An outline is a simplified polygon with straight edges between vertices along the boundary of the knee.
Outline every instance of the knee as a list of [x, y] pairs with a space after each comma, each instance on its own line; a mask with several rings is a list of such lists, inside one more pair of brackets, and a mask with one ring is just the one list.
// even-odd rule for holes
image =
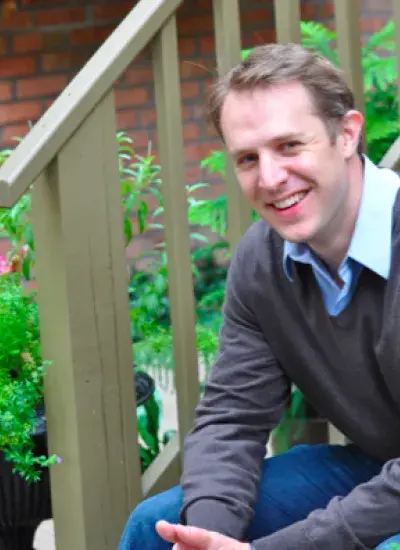
[[130, 516], [124, 530], [119, 548], [119, 550], [132, 550], [148, 548], [156, 548], [160, 541], [155, 529], [157, 521], [164, 519], [175, 524], [179, 522], [179, 513], [182, 503], [182, 495], [180, 487], [176, 487], [167, 491], [142, 501], [133, 511]]
[[380, 544], [376, 547], [376, 550], [391, 550], [400, 549], [400, 534], [392, 537]]

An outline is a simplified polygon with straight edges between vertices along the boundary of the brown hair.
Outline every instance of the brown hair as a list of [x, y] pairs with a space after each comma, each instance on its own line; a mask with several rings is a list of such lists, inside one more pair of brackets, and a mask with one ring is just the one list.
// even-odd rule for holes
[[322, 56], [308, 50], [298, 44], [291, 43], [287, 44], [271, 44], [255, 47], [245, 59], [226, 74], [218, 78], [211, 88], [208, 103], [208, 112], [211, 122], [222, 139], [221, 118], [222, 107], [229, 92], [234, 91], [238, 92], [252, 90], [260, 87], [292, 81], [298, 81], [307, 89], [311, 96], [317, 114], [325, 123], [329, 137], [333, 143], [337, 135], [338, 124], [349, 110], [354, 109], [354, 95], [345, 80], [343, 73]]

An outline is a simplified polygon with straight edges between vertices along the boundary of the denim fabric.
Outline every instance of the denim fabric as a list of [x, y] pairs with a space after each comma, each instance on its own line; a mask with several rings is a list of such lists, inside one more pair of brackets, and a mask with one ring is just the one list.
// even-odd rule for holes
[[377, 550], [400, 550], [400, 534], [399, 534], [392, 537], [386, 541], [380, 544], [376, 549]]
[[[265, 460], [263, 464], [262, 476], [255, 507], [255, 515], [248, 532], [248, 540], [252, 541], [272, 533], [307, 517], [309, 513], [318, 508], [324, 508], [333, 497], [338, 495], [345, 496], [357, 485], [367, 481], [380, 472], [382, 464], [373, 460], [354, 445], [337, 446], [323, 445], [299, 445], [285, 453]], [[164, 519], [173, 523], [179, 523], [179, 513], [182, 503], [182, 492], [179, 486], [143, 501], [133, 512], [127, 523], [118, 550], [169, 550], [172, 546], [159, 538], [155, 530], [155, 525], [158, 520]], [[388, 550], [392, 547], [379, 545], [379, 550]]]

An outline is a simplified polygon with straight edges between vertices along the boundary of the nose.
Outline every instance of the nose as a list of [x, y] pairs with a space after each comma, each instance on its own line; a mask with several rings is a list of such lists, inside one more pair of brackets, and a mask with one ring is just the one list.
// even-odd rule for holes
[[270, 152], [265, 152], [259, 156], [259, 186], [266, 190], [274, 191], [278, 187], [286, 182], [288, 177], [287, 170], [280, 159]]

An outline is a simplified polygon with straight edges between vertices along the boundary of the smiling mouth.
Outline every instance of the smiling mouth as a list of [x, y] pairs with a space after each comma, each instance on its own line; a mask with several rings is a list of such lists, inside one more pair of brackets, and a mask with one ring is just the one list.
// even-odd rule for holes
[[297, 193], [296, 193], [285, 199], [281, 201], [274, 202], [271, 206], [278, 210], [285, 210], [292, 207], [300, 202], [309, 192], [310, 191], [305, 191]]

